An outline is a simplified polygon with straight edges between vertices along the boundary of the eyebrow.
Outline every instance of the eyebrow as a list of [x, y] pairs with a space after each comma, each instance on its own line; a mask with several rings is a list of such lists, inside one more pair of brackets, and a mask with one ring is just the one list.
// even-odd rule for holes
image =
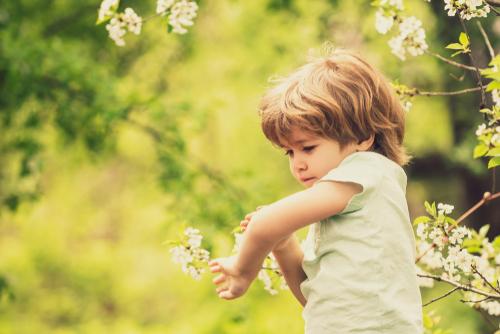
[[[313, 141], [316, 139], [311, 138], [313, 139], [307, 139], [299, 140], [295, 142], [291, 143], [294, 144], [301, 144], [305, 142]], [[288, 147], [285, 145], [281, 145], [282, 148]]]

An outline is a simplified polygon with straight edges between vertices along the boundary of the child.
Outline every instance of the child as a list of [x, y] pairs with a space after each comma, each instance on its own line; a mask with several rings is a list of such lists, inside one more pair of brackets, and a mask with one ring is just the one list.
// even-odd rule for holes
[[[405, 197], [407, 176], [401, 167], [409, 160], [402, 145], [404, 133], [404, 113], [395, 94], [383, 76], [358, 56], [348, 51], [336, 50], [329, 56], [311, 61], [283, 80], [263, 97], [260, 108], [263, 133], [271, 142], [283, 148], [289, 159], [291, 173], [306, 189], [264, 207], [248, 215], [241, 225], [246, 227], [239, 254], [233, 257], [216, 259], [209, 263], [211, 271], [219, 274], [214, 280], [219, 298], [232, 299], [242, 296], [256, 277], [266, 256], [272, 251], [293, 294], [304, 307], [305, 332], [309, 334], [344, 333], [422, 334], [422, 307], [415, 269], [415, 242]], [[303, 252], [293, 233], [306, 225], [310, 225]]]

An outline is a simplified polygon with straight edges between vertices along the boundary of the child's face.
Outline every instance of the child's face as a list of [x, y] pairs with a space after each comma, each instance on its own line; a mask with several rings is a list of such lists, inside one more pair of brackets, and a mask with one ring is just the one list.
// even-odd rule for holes
[[302, 184], [308, 188], [332, 169], [337, 167], [344, 158], [356, 151], [356, 145], [347, 145], [341, 151], [339, 141], [310, 134], [294, 127], [288, 140], [284, 145], [284, 149], [289, 157], [290, 169], [293, 176]]

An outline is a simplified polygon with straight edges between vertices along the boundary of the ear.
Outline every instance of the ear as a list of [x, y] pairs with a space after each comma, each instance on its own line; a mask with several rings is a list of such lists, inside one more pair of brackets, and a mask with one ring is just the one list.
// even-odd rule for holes
[[375, 140], [375, 136], [373, 133], [368, 139], [361, 141], [357, 144], [356, 150], [359, 151], [366, 151], [370, 149], [373, 145]]

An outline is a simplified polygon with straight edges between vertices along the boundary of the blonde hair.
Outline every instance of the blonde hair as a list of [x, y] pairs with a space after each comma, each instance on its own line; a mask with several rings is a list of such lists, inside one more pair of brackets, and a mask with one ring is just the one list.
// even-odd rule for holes
[[403, 143], [405, 122], [405, 115], [398, 98], [389, 83], [382, 74], [357, 55], [349, 51], [336, 49], [327, 56], [313, 59], [290, 75], [282, 79], [264, 95], [259, 106], [262, 130], [267, 138], [274, 144], [281, 147], [287, 140], [293, 127], [315, 135], [336, 140], [343, 149], [348, 143], [364, 141], [374, 134], [375, 140], [371, 150], [378, 152], [402, 166], [408, 163], [410, 158], [406, 153]]

